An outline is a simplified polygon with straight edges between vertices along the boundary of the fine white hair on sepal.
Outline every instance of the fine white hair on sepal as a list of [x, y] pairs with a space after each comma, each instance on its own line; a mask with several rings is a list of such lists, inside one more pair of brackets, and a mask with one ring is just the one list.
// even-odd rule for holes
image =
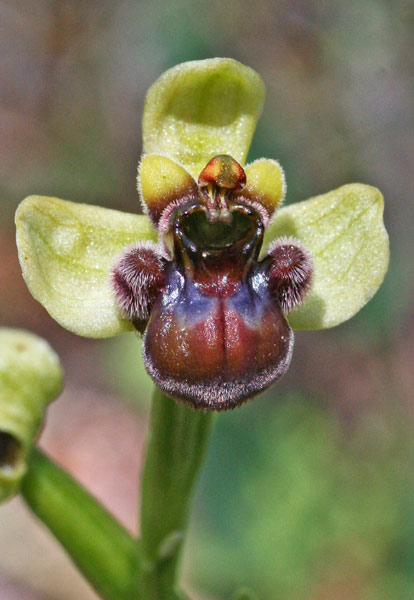
[[267, 250], [267, 255], [271, 260], [268, 273], [270, 287], [279, 302], [284, 313], [288, 313], [302, 302], [309, 289], [311, 283], [313, 270], [312, 260], [310, 254], [303, 246], [300, 241], [292, 237], [284, 237], [276, 240], [270, 244]]
[[119, 307], [127, 316], [132, 323], [140, 330], [144, 327], [149, 317], [152, 307], [157, 296], [164, 284], [166, 266], [168, 262], [168, 257], [162, 246], [151, 242], [145, 241], [125, 250], [112, 271], [112, 283], [116, 299]]

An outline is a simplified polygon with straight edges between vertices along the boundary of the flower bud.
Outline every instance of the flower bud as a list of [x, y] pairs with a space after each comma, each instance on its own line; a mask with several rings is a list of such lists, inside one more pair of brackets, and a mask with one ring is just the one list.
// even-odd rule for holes
[[62, 370], [58, 357], [48, 344], [40, 338], [23, 330], [0, 328], [0, 503], [16, 493], [27, 468], [27, 458], [41, 426], [47, 405], [56, 398], [62, 387]]

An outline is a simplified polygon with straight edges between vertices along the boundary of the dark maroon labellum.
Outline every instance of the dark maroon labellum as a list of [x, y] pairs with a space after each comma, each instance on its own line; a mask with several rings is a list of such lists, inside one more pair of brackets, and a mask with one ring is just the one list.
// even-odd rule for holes
[[[167, 394], [200, 409], [224, 410], [235, 407], [264, 390], [286, 372], [290, 362], [293, 345], [293, 334], [284, 314], [300, 301], [309, 285], [311, 270], [309, 256], [295, 240], [283, 240], [273, 245], [268, 255], [260, 262], [259, 255], [263, 240], [264, 226], [260, 214], [240, 196], [240, 165], [235, 161], [218, 157], [211, 161], [200, 177], [200, 198], [178, 206], [171, 214], [170, 226], [164, 240], [171, 247], [172, 259], [168, 260], [155, 244], [138, 247], [125, 254], [114, 271], [113, 282], [119, 305], [139, 328], [146, 324], [143, 342], [143, 355], [146, 368], [153, 380]], [[223, 177], [229, 185], [225, 188], [217, 183]], [[133, 265], [137, 265], [139, 273], [134, 273]], [[232, 191], [236, 189], [238, 193], [233, 199]]]
[[175, 262], [169, 265], [166, 275], [166, 283], [163, 293], [159, 295], [153, 307], [144, 338], [143, 351], [147, 370], [157, 384], [167, 393], [200, 408], [220, 410], [236, 406], [266, 388], [285, 371], [290, 360], [293, 336], [279, 305], [269, 292], [264, 268], [257, 261], [264, 230], [257, 215], [250, 207], [232, 206], [232, 223], [208, 224], [204, 207], [192, 206], [182, 208], [175, 217], [173, 228]]

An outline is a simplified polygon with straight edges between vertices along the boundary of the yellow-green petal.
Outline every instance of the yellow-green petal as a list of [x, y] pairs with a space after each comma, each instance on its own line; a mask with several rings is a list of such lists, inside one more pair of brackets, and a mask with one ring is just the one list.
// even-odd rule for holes
[[192, 176], [181, 166], [174, 161], [164, 156], [158, 155], [144, 155], [139, 166], [138, 181], [138, 188], [145, 211], [148, 213], [153, 223], [157, 225], [162, 214], [166, 207], [172, 202], [176, 202], [185, 197], [193, 196], [198, 198], [198, 187], [196, 182]]
[[63, 375], [58, 357], [48, 344], [40, 338], [25, 331], [4, 328], [0, 328], [0, 501], [4, 500], [16, 492], [27, 467], [26, 461], [40, 427], [48, 403], [55, 399], [61, 390]]
[[50, 197], [31, 196], [21, 203], [16, 213], [17, 241], [19, 257], [24, 279], [31, 293], [60, 325], [79, 335], [96, 338], [113, 336], [133, 328], [121, 314], [116, 304], [111, 284], [111, 270], [123, 250], [142, 240], [156, 240], [156, 234], [147, 216], [134, 215], [104, 208], [74, 203]]
[[310, 252], [314, 263], [314, 274], [311, 289], [303, 304], [289, 315], [289, 322], [294, 329], [318, 329], [332, 327], [350, 318], [364, 306], [376, 292], [382, 282], [388, 267], [389, 257], [389, 245], [388, 236], [383, 223], [383, 197], [379, 190], [371, 186], [360, 184], [349, 184], [323, 195], [282, 208], [276, 215], [266, 234], [265, 243], [284, 235], [297, 237]]
[[258, 202], [264, 206], [270, 217], [283, 200], [286, 192], [286, 184], [284, 172], [277, 160], [267, 159], [262, 158], [255, 161], [245, 167], [246, 179], [246, 185], [242, 192], [242, 196], [247, 196], [250, 200]]
[[187, 62], [176, 66], [164, 73], [149, 89], [146, 98], [143, 120], [143, 131], [144, 153], [163, 154], [175, 160], [187, 169], [196, 179], [209, 160], [216, 155], [229, 154], [242, 164], [246, 161], [247, 154], [264, 99], [264, 85], [259, 75], [251, 69], [234, 60], [226, 58], [216, 58], [199, 61]]

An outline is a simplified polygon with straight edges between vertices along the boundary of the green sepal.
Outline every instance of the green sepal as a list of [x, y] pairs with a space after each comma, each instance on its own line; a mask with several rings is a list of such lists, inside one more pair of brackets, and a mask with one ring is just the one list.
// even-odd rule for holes
[[275, 217], [266, 233], [264, 248], [270, 241], [283, 236], [293, 236], [299, 239], [311, 253], [314, 269], [311, 288], [303, 304], [289, 314], [289, 322], [293, 329], [304, 329], [309, 330], [333, 327], [350, 318], [368, 302], [380, 286], [387, 270], [389, 259], [389, 240], [383, 221], [383, 197], [379, 190], [371, 186], [360, 184], [349, 184], [330, 192], [299, 203], [286, 206], [276, 213]]
[[196, 179], [209, 160], [216, 155], [229, 154], [242, 164], [246, 161], [247, 154], [264, 99], [264, 85], [259, 75], [251, 69], [234, 60], [226, 58], [215, 58], [205, 60], [188, 62], [177, 65], [160, 76], [147, 92], [143, 120], [143, 132], [144, 152], [154, 154], [162, 154], [176, 161], [188, 170]]
[[16, 213], [17, 244], [23, 276], [31, 293], [59, 324], [78, 335], [95, 338], [110, 337], [132, 329], [132, 324], [119, 312], [111, 285], [111, 271], [117, 260], [125, 249], [143, 240], [156, 240], [156, 233], [147, 216], [130, 214], [95, 206], [84, 205], [49, 197], [31, 196], [21, 203]]
[[57, 397], [62, 387], [63, 375], [58, 357], [46, 341], [25, 331], [1, 328], [0, 333], [0, 502], [15, 494], [27, 469], [27, 459], [40, 427], [48, 404]]

